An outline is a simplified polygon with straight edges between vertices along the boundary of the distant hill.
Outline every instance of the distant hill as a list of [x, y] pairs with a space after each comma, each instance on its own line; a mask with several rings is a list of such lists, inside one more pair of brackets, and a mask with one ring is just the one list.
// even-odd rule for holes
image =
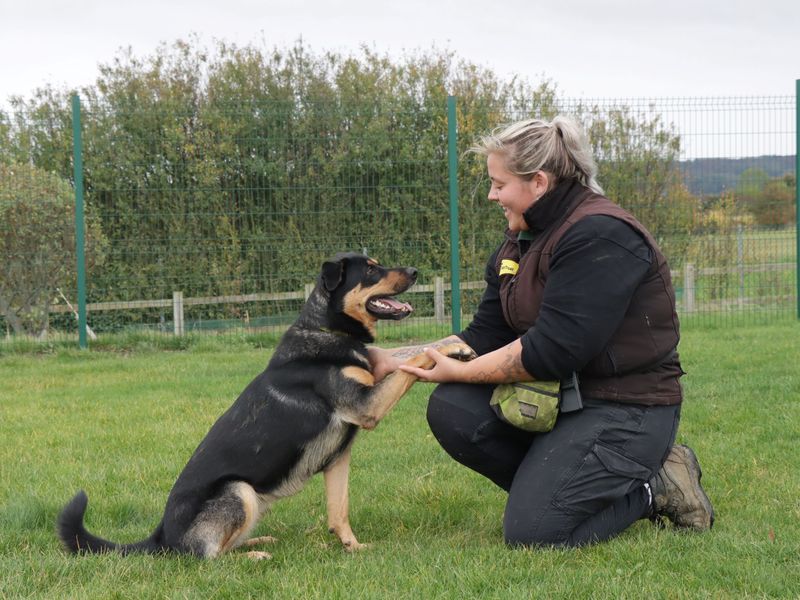
[[750, 168], [762, 169], [772, 178], [795, 172], [795, 156], [790, 156], [762, 156], [737, 159], [713, 158], [707, 158], [684, 161], [680, 163], [688, 189], [695, 195], [717, 195], [725, 189], [735, 188], [741, 173]]

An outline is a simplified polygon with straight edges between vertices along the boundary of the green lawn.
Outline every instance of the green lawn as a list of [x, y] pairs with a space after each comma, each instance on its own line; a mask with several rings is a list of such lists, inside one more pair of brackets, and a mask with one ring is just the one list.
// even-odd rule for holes
[[326, 530], [322, 478], [315, 478], [302, 493], [277, 505], [255, 532], [277, 536], [271, 561], [254, 562], [235, 552], [213, 562], [183, 557], [66, 556], [53, 533], [56, 513], [79, 487], [89, 494], [88, 529], [121, 543], [142, 539], [157, 525], [171, 483], [209, 426], [267, 361], [268, 352], [229, 338], [176, 351], [135, 350], [131, 352], [57, 350], [48, 355], [3, 353], [0, 363], [0, 598], [439, 598], [796, 598], [800, 596], [800, 381], [800, 323], [790, 322], [771, 326], [687, 327], [680, 348], [685, 370], [686, 399], [679, 439], [695, 448], [704, 468], [704, 482], [718, 514], [714, 531], [703, 536], [660, 529], [642, 521], [611, 542], [578, 550], [510, 550], [502, 543], [503, 492], [450, 460], [427, 431], [424, 414], [429, 385], [418, 384], [374, 432], [361, 433], [354, 448], [351, 478], [351, 522], [360, 541], [372, 543], [369, 550], [350, 556]]

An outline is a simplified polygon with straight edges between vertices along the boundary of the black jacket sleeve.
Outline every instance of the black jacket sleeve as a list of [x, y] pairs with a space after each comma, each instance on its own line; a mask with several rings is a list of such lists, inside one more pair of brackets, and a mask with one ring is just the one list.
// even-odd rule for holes
[[565, 378], [573, 371], [579, 371], [604, 348], [621, 323], [634, 292], [650, 267], [652, 255], [649, 245], [634, 229], [619, 219], [603, 215], [593, 215], [580, 220], [566, 232], [554, 249], [539, 316], [535, 325], [522, 336], [522, 362], [525, 369], [537, 379], [550, 380]]
[[518, 336], [508, 325], [503, 315], [499, 292], [499, 278], [496, 268], [496, 260], [500, 247], [498, 247], [489, 260], [485, 272], [485, 278], [487, 285], [480, 303], [471, 323], [458, 336], [474, 350], [479, 356], [502, 347], [515, 340]]

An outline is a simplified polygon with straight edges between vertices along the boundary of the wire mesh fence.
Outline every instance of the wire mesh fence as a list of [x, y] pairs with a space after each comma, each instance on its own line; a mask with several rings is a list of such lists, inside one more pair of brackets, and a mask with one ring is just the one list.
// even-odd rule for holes
[[[796, 318], [797, 312], [795, 97], [593, 100], [553, 99], [485, 109], [459, 99], [456, 122], [448, 122], [445, 102], [348, 103], [303, 98], [278, 101], [205, 102], [176, 108], [157, 101], [86, 105], [82, 114], [88, 326], [95, 335], [138, 330], [162, 334], [280, 332], [295, 317], [325, 258], [344, 250], [365, 252], [387, 264], [413, 265], [421, 274], [409, 298], [416, 310], [410, 319], [382, 330], [406, 337], [431, 338], [451, 332], [454, 293], [465, 324], [481, 298], [485, 262], [503, 238], [504, 217], [486, 198], [488, 188], [483, 161], [466, 152], [477, 136], [504, 122], [529, 117], [575, 116], [586, 128], [600, 168], [599, 180], [609, 197], [630, 210], [654, 233], [670, 262], [682, 318], [733, 322]], [[4, 265], [0, 278], [0, 323], [7, 336], [75, 335], [76, 284], [72, 121], [67, 107], [0, 120], [0, 238]], [[454, 126], [458, 132], [458, 290], [452, 291], [448, 139]]]

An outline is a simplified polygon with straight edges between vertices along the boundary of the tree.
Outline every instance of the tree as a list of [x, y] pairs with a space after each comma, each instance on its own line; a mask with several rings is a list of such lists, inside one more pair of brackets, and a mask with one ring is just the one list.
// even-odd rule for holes
[[[191, 42], [176, 42], [140, 59], [128, 51], [101, 68], [96, 84], [81, 91], [83, 111], [84, 178], [87, 203], [94, 208], [109, 239], [109, 259], [88, 278], [88, 295], [99, 301], [167, 298], [177, 289], [192, 297], [295, 291], [314, 279], [322, 260], [337, 251], [366, 249], [387, 263], [400, 262], [420, 268], [425, 284], [449, 272], [448, 147], [447, 96], [457, 96], [461, 263], [470, 270], [465, 280], [481, 278], [484, 260], [502, 239], [503, 216], [486, 198], [487, 182], [484, 162], [465, 153], [481, 135], [504, 123], [526, 117], [551, 117], [560, 112], [577, 115], [587, 127], [601, 165], [600, 181], [611, 197], [631, 209], [663, 243], [677, 226], [684, 241], [694, 201], [675, 176], [679, 138], [657, 119], [630, 110], [560, 105], [551, 81], [534, 85], [521, 78], [501, 79], [492, 72], [435, 49], [394, 59], [362, 47], [360, 54], [314, 53], [301, 43], [288, 48], [235, 47], [221, 42], [210, 52]], [[11, 114], [0, 120], [0, 161], [7, 154], [15, 163], [29, 163], [69, 181], [71, 169], [69, 94], [45, 88], [29, 102], [16, 101]], [[191, 308], [193, 316], [210, 319], [236, 316], [236, 306], [205, 305]], [[672, 259], [681, 249], [670, 237], [666, 250]], [[137, 309], [126, 322], [152, 318]]]
[[775, 227], [792, 224], [796, 221], [795, 174], [787, 174], [781, 177], [771, 178], [762, 169], [747, 169], [740, 177], [736, 190], [737, 205], [751, 213], [759, 225]]
[[[0, 312], [16, 333], [45, 337], [48, 330], [49, 307], [56, 295], [56, 288], [67, 285], [74, 279], [75, 270], [74, 205], [74, 192], [69, 182], [52, 173], [27, 164], [13, 163], [9, 165], [0, 164], [0, 255], [4, 257], [0, 269]], [[88, 219], [87, 238], [93, 241], [87, 254], [93, 262], [101, 255], [102, 237], [95, 222]]]

